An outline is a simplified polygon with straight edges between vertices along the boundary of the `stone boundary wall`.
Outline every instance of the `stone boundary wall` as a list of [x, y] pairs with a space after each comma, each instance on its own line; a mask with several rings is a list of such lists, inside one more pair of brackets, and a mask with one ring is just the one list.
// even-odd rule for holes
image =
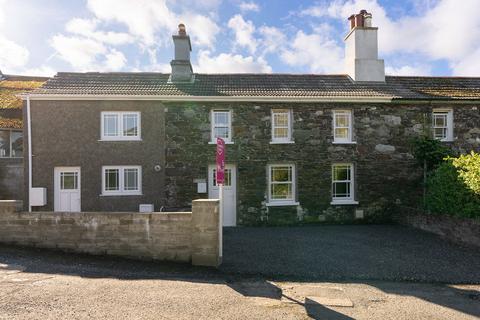
[[480, 220], [469, 219], [465, 218], [458, 218], [445, 215], [431, 215], [415, 212], [419, 210], [402, 208], [393, 217], [394, 221], [400, 224], [409, 226], [433, 233], [454, 242], [476, 246], [480, 248]]
[[165, 260], [179, 262], [190, 262], [195, 265], [210, 266], [216, 267], [221, 263], [219, 253], [219, 207], [218, 200], [195, 200], [192, 204], [192, 212], [152, 213], [126, 212], [19, 212], [20, 203], [15, 201], [0, 201], [0, 242], [4, 243], [54, 249], [71, 252], [85, 253], [99, 255], [110, 255], [149, 260]]

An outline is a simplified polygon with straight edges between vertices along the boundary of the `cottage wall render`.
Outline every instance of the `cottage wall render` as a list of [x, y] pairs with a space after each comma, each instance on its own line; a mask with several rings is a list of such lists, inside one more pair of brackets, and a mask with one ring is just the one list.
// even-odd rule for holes
[[[397, 104], [364, 104], [320, 103], [316, 104], [266, 103], [167, 103], [165, 111], [166, 139], [166, 195], [168, 206], [187, 206], [192, 199], [207, 196], [196, 192], [195, 179], [207, 179], [207, 166], [214, 162], [214, 146], [208, 144], [210, 137], [209, 114], [212, 109], [232, 109], [233, 144], [227, 146], [227, 163], [236, 163], [238, 170], [237, 197], [238, 201], [237, 222], [244, 225], [294, 223], [300, 221], [346, 221], [354, 219], [356, 209], [363, 210], [367, 219], [382, 219], [389, 204], [396, 202], [415, 204], [421, 196], [421, 174], [410, 151], [410, 140], [428, 127], [433, 105], [420, 103]], [[271, 163], [292, 163], [296, 165], [297, 175], [297, 200], [300, 206], [267, 207], [267, 165]], [[454, 109], [455, 127], [455, 141], [447, 144], [460, 151], [480, 149], [480, 135], [479, 130], [480, 116], [477, 105], [446, 104]], [[353, 163], [355, 168], [356, 199], [360, 202], [358, 206], [331, 206], [331, 167], [333, 163]], [[293, 144], [271, 144], [271, 108], [293, 109]], [[333, 144], [332, 123], [332, 113], [333, 109], [349, 109], [353, 111], [353, 133], [355, 144]]]
[[[32, 127], [33, 187], [47, 187], [47, 205], [43, 207], [35, 207], [34, 210], [49, 211], [54, 209], [54, 168], [69, 166], [81, 167], [81, 211], [138, 211], [140, 203], [154, 204], [157, 210], [164, 205], [164, 115], [162, 103], [154, 101], [31, 101]], [[102, 167], [108, 165], [142, 165], [142, 174], [143, 194], [139, 196], [102, 196]], [[141, 111], [142, 141], [100, 141], [101, 111]], [[25, 190], [28, 190], [28, 175], [25, 176]], [[25, 158], [25, 172], [28, 172], [28, 158]], [[160, 165], [160, 171], [155, 170], [156, 165]]]

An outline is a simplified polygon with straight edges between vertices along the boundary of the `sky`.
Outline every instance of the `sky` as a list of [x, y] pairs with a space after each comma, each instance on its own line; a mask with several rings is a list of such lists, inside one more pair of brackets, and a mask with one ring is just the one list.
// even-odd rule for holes
[[4, 74], [53, 75], [58, 71], [139, 72], [171, 72], [169, 63], [173, 56], [173, 44], [171, 35], [175, 33], [180, 22], [185, 24], [192, 41], [192, 62], [195, 73], [305, 73], [344, 74], [344, 38], [348, 30], [347, 17], [364, 9], [373, 14], [373, 25], [379, 28], [379, 57], [385, 60], [386, 73], [391, 75], [480, 76], [480, 0], [322, 0], [318, 1], [294, 0], [0, 0], [0, 69]]

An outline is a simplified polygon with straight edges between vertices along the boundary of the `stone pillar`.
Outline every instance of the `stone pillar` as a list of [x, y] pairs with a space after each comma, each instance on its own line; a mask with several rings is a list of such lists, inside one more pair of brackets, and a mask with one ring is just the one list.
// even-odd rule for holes
[[192, 264], [199, 266], [207, 266], [218, 267], [221, 263], [221, 259], [219, 253], [219, 228], [221, 227], [219, 224], [219, 200], [203, 199], [192, 201]]
[[22, 210], [23, 202], [24, 201], [14, 200], [0, 200], [0, 214], [5, 214], [10, 213], [17, 212]]

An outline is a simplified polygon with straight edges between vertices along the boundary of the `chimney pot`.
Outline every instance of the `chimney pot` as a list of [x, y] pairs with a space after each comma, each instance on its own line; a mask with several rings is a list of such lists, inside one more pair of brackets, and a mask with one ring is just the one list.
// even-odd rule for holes
[[356, 27], [364, 27], [364, 18], [363, 14], [358, 14], [356, 15], [355, 16], [355, 23]]
[[186, 28], [184, 24], [182, 23], [178, 25], [178, 35], [182, 36], [186, 36]]
[[352, 30], [355, 26], [355, 16], [353, 13], [348, 19], [350, 22], [350, 27]]

